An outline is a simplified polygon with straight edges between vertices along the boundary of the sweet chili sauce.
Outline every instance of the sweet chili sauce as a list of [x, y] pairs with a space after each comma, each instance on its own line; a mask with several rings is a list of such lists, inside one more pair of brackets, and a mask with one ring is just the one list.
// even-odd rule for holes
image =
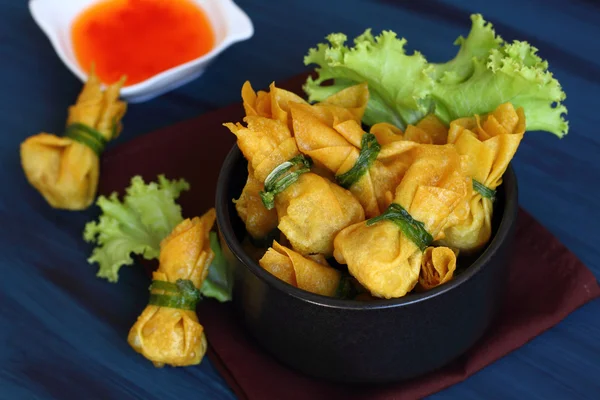
[[203, 10], [189, 0], [104, 0], [87, 8], [75, 20], [72, 26], [71, 34], [75, 55], [82, 68], [88, 73], [93, 62], [97, 75], [103, 83], [110, 84], [119, 80], [122, 75], [127, 75], [126, 86], [132, 85], [170, 68], [192, 60], [210, 51], [214, 45], [214, 34], [210, 23]]

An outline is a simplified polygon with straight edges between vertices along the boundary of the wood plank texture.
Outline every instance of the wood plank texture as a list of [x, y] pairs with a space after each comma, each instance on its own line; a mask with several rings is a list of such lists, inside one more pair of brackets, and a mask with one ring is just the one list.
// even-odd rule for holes
[[[91, 248], [81, 240], [83, 225], [97, 214], [96, 208], [77, 213], [52, 210], [26, 182], [19, 163], [18, 145], [27, 137], [40, 131], [61, 131], [67, 110], [81, 88], [80, 82], [64, 67], [29, 14], [26, 1], [0, 0], [0, 71], [2, 78], [0, 93], [0, 265], [3, 277], [0, 281], [0, 365], [0, 399], [56, 399], [69, 398], [102, 399], [232, 399], [236, 398], [207, 359], [198, 368], [157, 370], [143, 358], [134, 355], [124, 336], [148, 297], [142, 269], [124, 268], [118, 286], [94, 278], [95, 268], [84, 262]], [[131, 105], [124, 120], [125, 130], [114, 146], [151, 131], [238, 101], [241, 85], [247, 78], [258, 89], [306, 70], [302, 62], [305, 52], [331, 32], [342, 31], [353, 37], [369, 26], [376, 32], [388, 28], [407, 38], [410, 49], [418, 49], [434, 62], [453, 56], [455, 37], [468, 34], [470, 12], [481, 12], [505, 39], [524, 39], [537, 46], [566, 91], [571, 133], [562, 141], [544, 132], [527, 133], [514, 162], [519, 181], [521, 205], [552, 232], [600, 278], [599, 226], [600, 222], [600, 111], [600, 40], [600, 3], [595, 1], [523, 0], [490, 1], [295, 0], [283, 1], [239, 0], [238, 4], [251, 16], [255, 26], [254, 38], [228, 49], [208, 70], [202, 78], [150, 102]], [[600, 398], [600, 301], [593, 301], [575, 312], [556, 327], [462, 383], [430, 397], [434, 399], [587, 399]]]

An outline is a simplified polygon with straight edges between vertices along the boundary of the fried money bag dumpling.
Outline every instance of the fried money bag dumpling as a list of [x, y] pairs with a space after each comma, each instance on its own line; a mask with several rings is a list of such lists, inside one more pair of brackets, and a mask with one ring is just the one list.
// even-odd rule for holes
[[[333, 253], [333, 238], [342, 229], [350, 224], [364, 219], [364, 212], [360, 204], [351, 193], [328, 180], [310, 171], [310, 161], [300, 154], [295, 141], [286, 123], [281, 121], [259, 116], [252, 116], [244, 119], [247, 125], [229, 123], [225, 124], [236, 136], [238, 145], [247, 160], [255, 179], [265, 187], [259, 194], [267, 210], [276, 209], [279, 230], [284, 234], [294, 250], [304, 255], [311, 254], [323, 254], [329, 256]], [[249, 219], [245, 221], [247, 228]]]
[[199, 364], [206, 352], [207, 344], [203, 326], [199, 323], [196, 313], [196, 304], [199, 299], [199, 290], [208, 273], [208, 269], [214, 257], [214, 253], [210, 247], [209, 233], [216, 218], [215, 210], [211, 209], [201, 217], [183, 220], [161, 243], [158, 270], [153, 273], [150, 301], [129, 332], [128, 341], [132, 348], [154, 363], [158, 368], [166, 364], [173, 366], [186, 366]]
[[525, 115], [522, 108], [516, 109], [509, 103], [499, 105], [495, 111], [484, 117], [462, 118], [451, 123], [448, 140], [455, 145], [459, 153], [465, 156], [468, 161], [469, 174], [472, 178], [473, 185], [470, 201], [470, 212], [468, 218], [461, 223], [448, 228], [445, 232], [446, 237], [439, 243], [457, 249], [466, 254], [474, 252], [480, 249], [490, 240], [492, 226], [493, 206], [496, 189], [502, 182], [502, 177], [516, 152], [526, 130]]
[[120, 122], [126, 111], [127, 103], [118, 100], [120, 89], [124, 83], [124, 79], [102, 90], [100, 81], [92, 71], [74, 105], [69, 108], [65, 134], [61, 136], [47, 133], [40, 133], [30, 137], [21, 144], [20, 151], [22, 167], [29, 183], [38, 191], [52, 207], [60, 209], [77, 210], [86, 209], [95, 200], [99, 175], [99, 158], [107, 142], [117, 137], [122, 129]]
[[290, 106], [295, 137], [299, 150], [313, 159], [315, 164], [332, 172], [338, 184], [351, 191], [360, 202], [368, 217], [379, 215], [389, 204], [391, 194], [399, 182], [408, 164], [409, 150], [418, 144], [413, 142], [407, 142], [401, 145], [403, 151], [396, 151], [393, 157], [379, 157], [381, 148], [374, 135], [363, 131], [360, 121], [368, 100], [368, 88], [364, 83], [343, 90], [323, 102], [314, 105], [294, 104]]
[[412, 290], [418, 282], [424, 251], [433, 241], [442, 237], [444, 228], [461, 219], [453, 217], [455, 210], [461, 209], [463, 214], [468, 210], [469, 180], [465, 173], [464, 163], [453, 145], [420, 145], [416, 152], [415, 158], [396, 189], [393, 202], [383, 214], [366, 222], [357, 223], [346, 228], [337, 235], [334, 242], [334, 255], [337, 261], [348, 265], [349, 272], [375, 297], [392, 298], [402, 297]]
[[320, 263], [313, 259], [306, 257], [274, 241], [273, 244], [259, 261], [260, 266], [278, 278], [291, 285], [310, 292], [332, 297], [337, 294], [342, 278], [342, 273], [329, 265], [323, 258]]
[[238, 138], [238, 145], [246, 158], [249, 162], [247, 182], [235, 204], [238, 214], [246, 226], [246, 230], [255, 241], [264, 241], [277, 228], [278, 222], [276, 209], [267, 209], [262, 203], [260, 192], [264, 190], [264, 181], [274, 166], [282, 163], [298, 154], [297, 147], [285, 122], [259, 116], [250, 116], [245, 118], [247, 128], [240, 124], [225, 124]]
[[453, 278], [457, 263], [457, 256], [455, 252], [449, 248], [445, 247], [432, 247], [430, 246], [424, 251], [421, 263], [421, 268], [419, 276], [418, 285], [418, 290], [428, 290], [443, 284], [449, 281]]
[[340, 230], [358, 221], [363, 221], [365, 217], [363, 209], [360, 204], [351, 193], [332, 182], [318, 175], [309, 172], [299, 176], [298, 180], [276, 196], [275, 203], [279, 221], [278, 227], [291, 244], [294, 250], [304, 255], [321, 254], [327, 257], [331, 256], [333, 252], [333, 240]]
[[237, 200], [234, 200], [236, 210], [239, 216], [245, 224], [247, 233], [256, 241], [261, 242], [273, 234], [277, 227], [278, 223], [277, 213], [275, 209], [268, 210], [262, 202], [260, 192], [264, 190], [264, 184], [254, 177], [254, 172], [249, 165], [248, 172], [248, 178], [240, 196]]

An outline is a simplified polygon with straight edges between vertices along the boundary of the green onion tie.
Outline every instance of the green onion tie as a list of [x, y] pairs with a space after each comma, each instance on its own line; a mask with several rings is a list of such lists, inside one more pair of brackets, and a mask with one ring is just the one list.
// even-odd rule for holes
[[357, 182], [367, 171], [379, 154], [381, 147], [378, 142], [375, 135], [371, 133], [366, 133], [362, 136], [361, 143], [361, 147], [359, 156], [351, 169], [344, 173], [336, 176], [336, 179], [339, 185], [347, 189]]
[[95, 129], [87, 125], [80, 123], [71, 123], [66, 129], [64, 136], [80, 143], [88, 147], [99, 156], [101, 155], [107, 143], [107, 141], [101, 133]]
[[195, 310], [197, 302], [201, 299], [200, 290], [196, 288], [190, 280], [179, 279], [175, 283], [157, 280], [153, 280], [149, 288], [150, 291], [157, 290], [161, 290], [165, 292], [164, 294], [151, 293], [149, 301], [149, 304], [165, 307], [188, 310]]
[[[264, 191], [260, 192], [261, 199], [265, 207], [269, 210], [273, 209], [275, 196], [286, 189], [292, 184], [297, 181], [302, 174], [310, 171], [310, 167], [312, 163], [311, 159], [302, 155], [297, 155], [291, 159], [277, 166], [266, 178], [264, 184]], [[291, 171], [295, 166], [301, 166], [301, 168]]]
[[352, 276], [346, 272], [342, 272], [339, 283], [334, 296], [335, 298], [344, 299], [354, 299], [359, 293], [352, 281]]
[[389, 220], [393, 222], [401, 229], [402, 233], [408, 237], [412, 242], [416, 244], [419, 249], [423, 251], [433, 242], [433, 238], [426, 230], [423, 222], [415, 220], [402, 206], [396, 203], [392, 203], [381, 215], [367, 220], [367, 227], [383, 220]]
[[110, 140], [112, 140], [116, 138], [118, 134], [118, 131], [120, 127], [120, 122], [118, 122], [116, 116], [114, 119], [113, 117], [112, 124], [111, 135]]
[[490, 199], [492, 202], [495, 200], [496, 192], [495, 190], [489, 188], [478, 181], [474, 179], [472, 179], [472, 183], [473, 189], [479, 193], [482, 197]]

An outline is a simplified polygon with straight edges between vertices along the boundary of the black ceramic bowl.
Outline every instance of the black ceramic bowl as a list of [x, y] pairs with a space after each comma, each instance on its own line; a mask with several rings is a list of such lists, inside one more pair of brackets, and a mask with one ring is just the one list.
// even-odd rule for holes
[[225, 255], [236, 267], [236, 279], [233, 300], [246, 329], [266, 351], [283, 363], [306, 374], [333, 381], [371, 383], [391, 382], [415, 377], [446, 365], [469, 349], [483, 334], [498, 310], [504, 293], [518, 209], [517, 180], [510, 165], [504, 176], [504, 182], [499, 189], [495, 205], [492, 239], [486, 248], [467, 269], [448, 283], [424, 293], [410, 294], [400, 299], [365, 301], [335, 299], [306, 292], [281, 281], [260, 267], [242, 248], [241, 241], [245, 235], [244, 225], [237, 214], [231, 199], [238, 198], [247, 178], [247, 162], [235, 145], [225, 160], [218, 180], [216, 200], [217, 222]]

